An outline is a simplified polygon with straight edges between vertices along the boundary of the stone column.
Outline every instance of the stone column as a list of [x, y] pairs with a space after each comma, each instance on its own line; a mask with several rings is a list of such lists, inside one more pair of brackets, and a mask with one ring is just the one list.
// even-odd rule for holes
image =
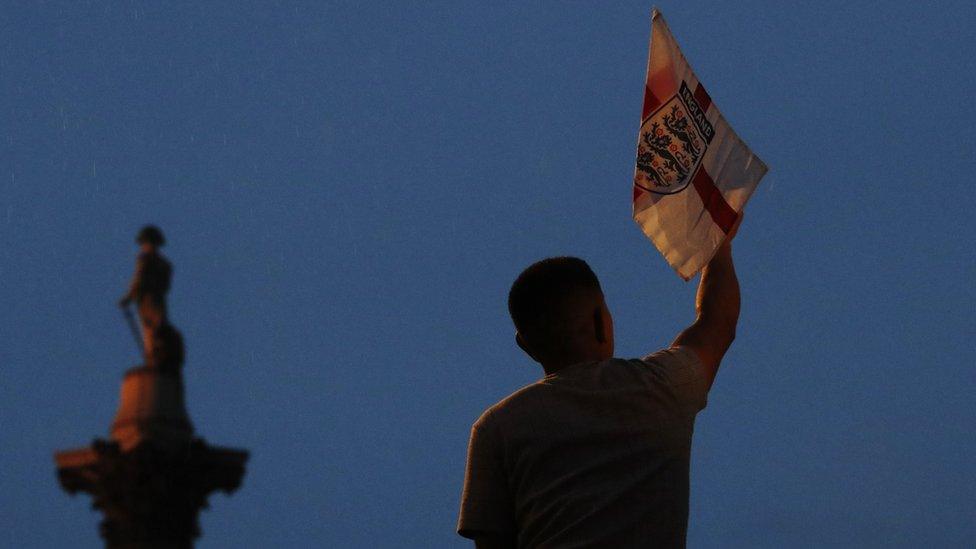
[[86, 492], [92, 495], [94, 507], [104, 514], [99, 530], [107, 547], [113, 549], [189, 549], [199, 534], [198, 511], [206, 507], [209, 494], [218, 489], [230, 494], [240, 486], [248, 454], [245, 450], [212, 446], [195, 436], [185, 409], [182, 379], [179, 370], [168, 372], [140, 366], [127, 371], [122, 383], [120, 404], [108, 440], [97, 439], [88, 447], [56, 452], [54, 457], [61, 486], [69, 493]]

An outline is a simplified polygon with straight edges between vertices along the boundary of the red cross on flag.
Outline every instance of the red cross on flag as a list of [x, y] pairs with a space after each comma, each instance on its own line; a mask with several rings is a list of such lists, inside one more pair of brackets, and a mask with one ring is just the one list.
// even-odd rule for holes
[[682, 278], [688, 280], [709, 261], [732, 227], [745, 204], [767, 171], [767, 167], [736, 134], [714, 104], [685, 59], [661, 14], [655, 9], [652, 16], [652, 32], [634, 181], [633, 218]]

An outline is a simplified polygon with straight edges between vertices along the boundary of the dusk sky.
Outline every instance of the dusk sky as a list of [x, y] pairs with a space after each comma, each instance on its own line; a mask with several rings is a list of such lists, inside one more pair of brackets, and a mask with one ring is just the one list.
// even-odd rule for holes
[[[67, 496], [58, 485], [52, 453], [108, 436], [123, 372], [140, 361], [116, 303], [132, 274], [137, 229], [151, 221], [167, 233], [165, 252], [175, 267], [169, 317], [185, 336], [187, 405], [197, 433], [212, 444], [249, 449], [251, 457], [239, 492], [211, 496], [197, 547], [467, 547], [455, 531], [469, 427], [485, 408], [543, 374], [515, 345], [506, 307], [507, 289], [523, 267], [548, 255], [583, 256], [600, 276], [615, 323], [618, 356], [635, 357], [665, 346], [693, 320], [695, 283], [681, 281], [631, 219], [631, 190], [650, 29], [650, 2], [443, 2], [171, 3], [125, 2], [9, 2], [0, 14], [0, 546], [21, 548], [102, 547], [89, 495]], [[976, 547], [976, 129], [976, 4], [969, 2], [661, 2], [657, 3], [692, 66], [729, 122], [771, 169], [752, 198], [733, 251], [744, 296], [739, 329], [696, 427], [691, 458], [690, 547]]]

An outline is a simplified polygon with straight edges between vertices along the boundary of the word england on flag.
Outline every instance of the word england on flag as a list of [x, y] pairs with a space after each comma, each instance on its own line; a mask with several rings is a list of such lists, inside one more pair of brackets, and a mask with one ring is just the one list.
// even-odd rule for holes
[[655, 9], [652, 15], [652, 29], [644, 100], [638, 141], [633, 200], [633, 218], [683, 280], [688, 280], [706, 265], [734, 225], [742, 209], [767, 171], [767, 167], [736, 134], [722, 115], [685, 59], [661, 14]]

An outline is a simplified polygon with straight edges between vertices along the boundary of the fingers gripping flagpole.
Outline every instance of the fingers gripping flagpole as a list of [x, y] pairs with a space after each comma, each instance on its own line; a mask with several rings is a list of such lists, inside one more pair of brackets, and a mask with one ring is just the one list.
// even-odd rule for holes
[[128, 306], [123, 306], [122, 308], [123, 314], [126, 320], [135, 341], [138, 350], [141, 356], [145, 354], [145, 350], [133, 315], [132, 312]]

